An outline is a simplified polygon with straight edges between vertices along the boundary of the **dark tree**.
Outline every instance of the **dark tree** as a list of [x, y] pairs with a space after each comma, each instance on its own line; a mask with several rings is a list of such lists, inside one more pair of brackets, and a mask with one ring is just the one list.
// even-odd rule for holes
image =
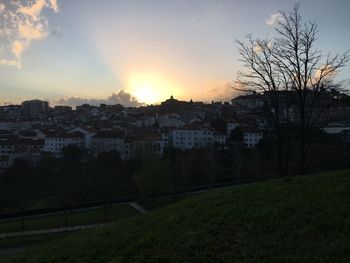
[[217, 118], [218, 119], [214, 119], [211, 123], [211, 127], [220, 132], [226, 134], [227, 130], [227, 124], [224, 120]]
[[81, 158], [82, 154], [82, 149], [79, 147], [75, 145], [68, 145], [62, 149], [62, 151], [64, 158], [68, 160], [77, 161]]
[[243, 133], [241, 128], [239, 127], [238, 127], [233, 130], [232, 130], [230, 135], [230, 139], [235, 142], [243, 142]]
[[288, 145], [289, 141], [288, 124], [292, 119], [291, 105], [295, 106], [294, 119], [299, 126], [299, 153], [298, 170], [301, 175], [307, 172], [310, 142], [311, 136], [309, 132], [332, 101], [327, 96], [331, 90], [339, 90], [340, 86], [334, 83], [334, 75], [349, 61], [349, 52], [339, 55], [325, 55], [316, 47], [317, 33], [317, 24], [310, 22], [303, 22], [298, 5], [290, 12], [281, 12], [282, 19], [277, 24], [274, 38], [260, 39], [249, 36], [247, 42], [237, 41], [241, 58], [247, 71], [239, 73], [238, 82], [244, 91], [254, 90], [264, 94], [268, 105], [268, 117], [271, 121], [277, 143], [278, 163], [281, 177], [288, 173]]
[[108, 169], [116, 166], [120, 164], [121, 162], [121, 157], [119, 152], [117, 151], [111, 151], [109, 152], [105, 152], [99, 153], [97, 158], [98, 166], [103, 169]]
[[15, 159], [13, 164], [10, 168], [9, 171], [10, 181], [15, 185], [17, 194], [16, 193], [15, 201], [21, 212], [21, 229], [24, 230], [25, 228], [25, 219], [24, 212], [25, 208], [23, 202], [25, 198], [27, 193], [28, 187], [32, 179], [32, 168], [26, 160], [20, 159]]
[[171, 161], [168, 159], [164, 160], [159, 158], [159, 156], [150, 154], [142, 156], [142, 165], [140, 170], [135, 174], [135, 180], [139, 193], [143, 196], [155, 199], [156, 195], [168, 193], [174, 188], [171, 181]]

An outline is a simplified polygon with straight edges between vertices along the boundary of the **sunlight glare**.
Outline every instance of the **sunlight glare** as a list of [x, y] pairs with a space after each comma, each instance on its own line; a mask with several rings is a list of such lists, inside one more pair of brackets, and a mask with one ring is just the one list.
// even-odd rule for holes
[[178, 91], [175, 87], [165, 80], [155, 74], [143, 73], [135, 73], [129, 75], [128, 82], [128, 91], [134, 96], [141, 102], [145, 103], [150, 104], [158, 103], [167, 99], [172, 95], [178, 95]]

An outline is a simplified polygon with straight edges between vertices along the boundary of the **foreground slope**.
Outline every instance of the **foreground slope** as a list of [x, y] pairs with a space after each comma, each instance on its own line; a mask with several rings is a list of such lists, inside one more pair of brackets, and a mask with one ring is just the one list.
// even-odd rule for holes
[[17, 258], [14, 262], [350, 262], [350, 171], [282, 179], [212, 191], [190, 198], [142, 216], [118, 223], [109, 228], [78, 234], [58, 242], [39, 247]]

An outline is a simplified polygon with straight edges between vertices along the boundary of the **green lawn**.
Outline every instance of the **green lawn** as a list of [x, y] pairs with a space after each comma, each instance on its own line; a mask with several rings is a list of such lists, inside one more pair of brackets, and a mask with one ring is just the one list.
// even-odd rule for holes
[[[68, 213], [68, 226], [84, 225], [100, 223], [104, 221], [104, 207], [96, 209], [72, 213]], [[44, 229], [52, 228], [63, 227], [65, 222], [64, 214], [58, 214], [49, 216], [34, 218], [25, 220], [25, 230], [29, 230]], [[135, 209], [130, 206], [126, 204], [124, 205], [118, 205], [109, 207], [108, 212], [108, 221], [115, 221], [132, 216], [139, 214]], [[4, 233], [21, 231], [21, 221], [19, 220], [8, 222], [0, 222], [0, 233]]]
[[141, 215], [127, 220], [123, 220], [103, 229], [79, 233], [32, 249], [15, 258], [12, 262], [88, 262], [229, 262], [350, 262], [350, 170], [325, 174], [280, 179], [212, 191], [188, 198], [162, 208], [157, 209], [146, 215]]

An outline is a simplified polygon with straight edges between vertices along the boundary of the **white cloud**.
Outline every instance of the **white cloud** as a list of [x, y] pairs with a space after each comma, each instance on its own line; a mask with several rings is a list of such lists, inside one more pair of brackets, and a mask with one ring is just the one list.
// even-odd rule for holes
[[320, 80], [320, 78], [327, 80], [328, 80], [334, 77], [337, 73], [337, 72], [332, 65], [323, 65], [316, 69], [316, 70], [312, 78], [312, 81], [316, 82]]
[[127, 107], [138, 107], [144, 105], [141, 103], [134, 97], [129, 93], [123, 90], [122, 90], [117, 93], [118, 94], [113, 93], [112, 95], [105, 99], [92, 99], [77, 97], [69, 97], [61, 98], [55, 101], [54, 100], [54, 104], [59, 105], [67, 105], [73, 107], [75, 107], [84, 104], [88, 104], [98, 106], [101, 104], [110, 104], [108, 105], [120, 104]]
[[13, 54], [14, 54], [16, 58], [19, 58], [20, 57], [22, 52], [24, 48], [24, 46], [21, 42], [16, 40], [16, 41], [13, 42], [12, 46], [12, 50], [11, 50]]
[[46, 24], [42, 23], [34, 23], [30, 21], [23, 21], [25, 22], [21, 22], [18, 26], [18, 31], [20, 38], [22, 38], [28, 41], [37, 40], [43, 39], [44, 38], [48, 35], [47, 28]]
[[46, 5], [46, 0], [35, 0], [33, 4], [25, 5], [19, 5], [19, 7], [16, 12], [30, 17], [34, 20], [32, 21], [36, 21], [40, 19], [40, 14], [43, 9]]
[[22, 66], [18, 64], [16, 60], [0, 59], [0, 63], [1, 65], [16, 66], [19, 68]]
[[0, 13], [1, 13], [5, 10], [6, 6], [2, 3], [0, 3]]
[[262, 47], [258, 44], [256, 44], [253, 49], [253, 51], [257, 54], [261, 52], [262, 52]]
[[25, 49], [29, 47], [32, 41], [44, 39], [48, 36], [48, 19], [41, 14], [44, 9], [48, 9], [57, 12], [58, 8], [56, 0], [32, 0], [34, 1], [20, 0], [14, 1], [0, 0], [0, 35], [2, 38], [2, 52], [0, 54], [0, 65], [7, 65], [21, 67], [22, 55]]
[[58, 12], [58, 7], [57, 0], [50, 0], [50, 4], [52, 9], [56, 12]]
[[266, 24], [271, 27], [272, 26], [279, 21], [280, 21], [284, 18], [283, 17], [281, 13], [274, 13], [273, 15], [272, 13], [266, 21]]

